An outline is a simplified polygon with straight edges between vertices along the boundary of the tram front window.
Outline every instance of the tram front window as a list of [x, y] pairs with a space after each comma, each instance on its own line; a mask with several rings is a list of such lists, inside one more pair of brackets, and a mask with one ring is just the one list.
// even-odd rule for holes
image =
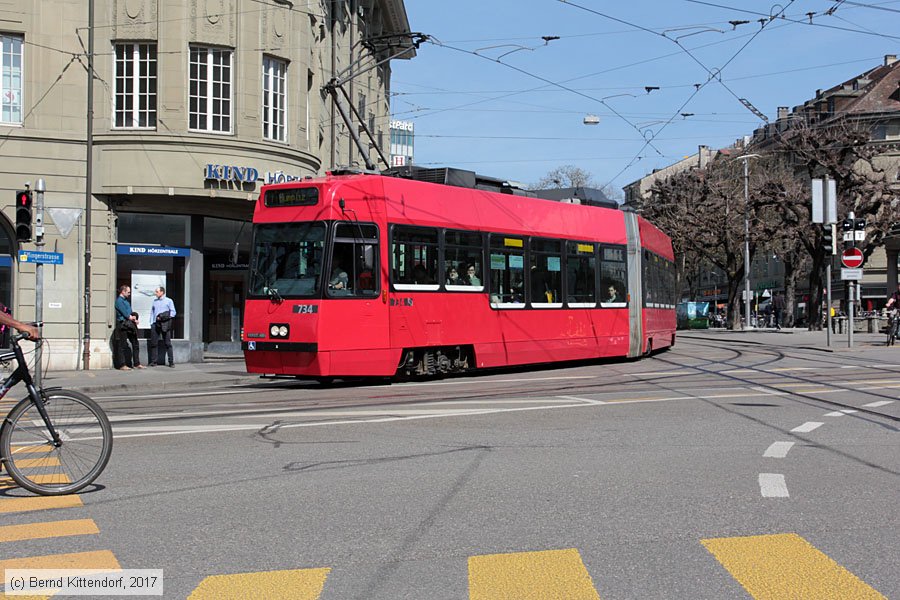
[[326, 228], [324, 222], [310, 223], [261, 224], [254, 226], [253, 251], [250, 262], [250, 281], [249, 296], [288, 297], [310, 297], [317, 296], [321, 287], [321, 276]]

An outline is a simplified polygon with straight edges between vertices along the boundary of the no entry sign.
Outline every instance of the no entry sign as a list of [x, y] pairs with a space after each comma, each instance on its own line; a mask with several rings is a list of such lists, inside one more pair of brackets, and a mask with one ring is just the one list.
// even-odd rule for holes
[[851, 248], [843, 250], [841, 260], [843, 265], [848, 268], [857, 268], [862, 266], [864, 259], [862, 251], [857, 248]]

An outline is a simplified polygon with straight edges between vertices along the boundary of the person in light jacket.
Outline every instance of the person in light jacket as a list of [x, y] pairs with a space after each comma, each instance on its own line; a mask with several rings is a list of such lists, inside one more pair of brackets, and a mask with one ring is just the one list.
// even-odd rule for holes
[[155, 291], [156, 298], [152, 303], [150, 319], [151, 326], [148, 352], [149, 356], [149, 363], [150, 367], [158, 365], [157, 359], [161, 350], [165, 353], [162, 357], [164, 365], [167, 356], [169, 367], [174, 368], [174, 359], [171, 338], [173, 321], [176, 315], [176, 311], [173, 301], [165, 295], [165, 288], [160, 286]]

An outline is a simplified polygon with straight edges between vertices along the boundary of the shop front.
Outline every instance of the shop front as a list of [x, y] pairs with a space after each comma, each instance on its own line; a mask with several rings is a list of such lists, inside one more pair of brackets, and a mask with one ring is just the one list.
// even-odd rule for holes
[[249, 222], [202, 215], [187, 215], [120, 212], [118, 216], [118, 242], [116, 248], [116, 286], [129, 285], [132, 289], [132, 307], [139, 315], [139, 331], [142, 339], [149, 340], [150, 310], [158, 286], [165, 288], [166, 294], [175, 304], [177, 315], [174, 321], [173, 340], [176, 362], [199, 361], [206, 350], [223, 353], [239, 352], [251, 227]]

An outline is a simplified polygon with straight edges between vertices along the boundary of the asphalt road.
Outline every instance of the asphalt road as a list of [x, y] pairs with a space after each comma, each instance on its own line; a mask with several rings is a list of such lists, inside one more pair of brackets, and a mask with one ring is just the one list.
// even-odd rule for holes
[[[583, 598], [900, 598], [897, 502], [900, 490], [900, 350], [878, 348], [843, 354], [688, 339], [671, 351], [642, 360], [593, 363], [399, 384], [339, 383], [333, 387], [277, 379], [241, 387], [95, 396], [112, 416], [116, 438], [113, 460], [95, 486], [57, 508], [14, 488], [0, 489], [0, 568], [67, 561], [70, 566], [164, 569], [166, 598], [249, 597], [254, 589], [263, 597], [342, 599]], [[68, 526], [59, 523], [41, 537], [38, 524], [91, 520], [97, 531], [57, 535]]]

